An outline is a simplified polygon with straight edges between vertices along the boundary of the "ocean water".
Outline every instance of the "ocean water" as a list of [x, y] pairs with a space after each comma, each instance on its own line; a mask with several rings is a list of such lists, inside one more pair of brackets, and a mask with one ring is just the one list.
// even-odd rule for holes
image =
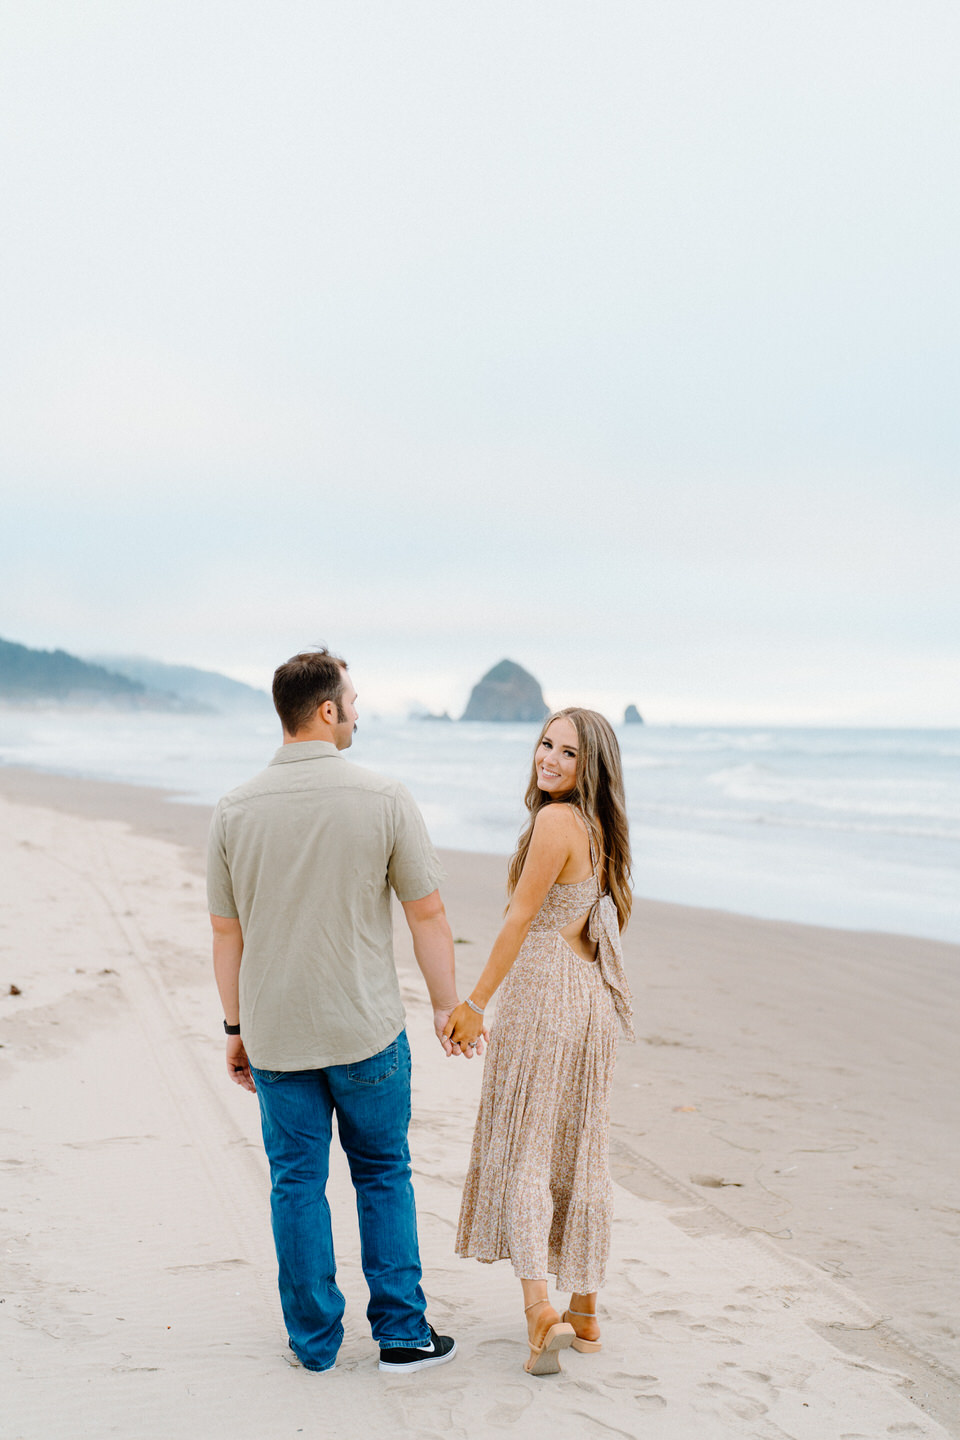
[[[960, 942], [960, 731], [635, 726], [620, 728], [634, 856], [636, 891], [643, 896], [779, 919], [912, 934]], [[0, 711], [0, 763], [166, 788], [179, 799], [210, 802], [264, 766], [280, 741], [273, 717]], [[349, 758], [406, 782], [422, 809], [436, 845], [509, 855], [523, 819], [522, 796], [529, 772], [536, 727], [363, 719]]]

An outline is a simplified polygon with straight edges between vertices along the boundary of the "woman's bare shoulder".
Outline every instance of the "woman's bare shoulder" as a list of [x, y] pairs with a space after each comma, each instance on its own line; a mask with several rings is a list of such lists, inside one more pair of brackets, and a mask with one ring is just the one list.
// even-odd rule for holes
[[577, 848], [579, 837], [585, 837], [584, 827], [568, 804], [552, 803], [543, 806], [536, 816], [532, 839], [538, 846], [547, 845], [553, 848], [563, 845], [571, 852]]
[[572, 831], [580, 828], [579, 824], [569, 805], [555, 802], [543, 806], [536, 815], [534, 828], [544, 833], [553, 834], [559, 834], [564, 833], [568, 830]]

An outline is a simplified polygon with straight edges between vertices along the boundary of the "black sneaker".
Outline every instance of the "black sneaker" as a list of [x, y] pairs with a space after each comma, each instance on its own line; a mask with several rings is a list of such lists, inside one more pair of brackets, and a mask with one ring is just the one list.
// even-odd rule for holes
[[438, 1335], [430, 1324], [431, 1343], [429, 1347], [416, 1348], [388, 1347], [380, 1349], [379, 1369], [383, 1371], [400, 1372], [410, 1372], [445, 1363], [453, 1359], [457, 1349], [455, 1340], [451, 1337]]

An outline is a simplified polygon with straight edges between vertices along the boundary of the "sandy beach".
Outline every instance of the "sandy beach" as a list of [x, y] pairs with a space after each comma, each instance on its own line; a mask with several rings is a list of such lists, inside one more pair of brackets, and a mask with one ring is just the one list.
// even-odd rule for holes
[[[598, 1355], [565, 1354], [563, 1375], [540, 1382], [522, 1373], [524, 1329], [512, 1271], [458, 1260], [451, 1248], [483, 1062], [447, 1061], [433, 1037], [425, 994], [402, 926], [396, 940], [414, 1061], [413, 1155], [430, 1319], [459, 1340], [455, 1362], [415, 1377], [380, 1376], [366, 1320], [352, 1192], [339, 1159], [330, 1185], [348, 1333], [335, 1371], [313, 1376], [291, 1362], [280, 1317], [256, 1101], [229, 1083], [223, 1070], [221, 1016], [210, 967], [202, 858], [208, 811], [149, 791], [12, 769], [0, 768], [0, 1171], [3, 1175], [0, 1440], [338, 1437], [472, 1434], [672, 1440], [857, 1440], [960, 1436], [960, 1185], [957, 1136], [960, 1132], [960, 947], [896, 936], [830, 930], [639, 901], [625, 944], [637, 1015], [638, 1044], [621, 1048], [613, 1112], [612, 1163], [618, 1191], [612, 1267], [601, 1305], [605, 1347]], [[483, 963], [503, 907], [503, 860], [448, 851], [444, 891], [464, 990]]]

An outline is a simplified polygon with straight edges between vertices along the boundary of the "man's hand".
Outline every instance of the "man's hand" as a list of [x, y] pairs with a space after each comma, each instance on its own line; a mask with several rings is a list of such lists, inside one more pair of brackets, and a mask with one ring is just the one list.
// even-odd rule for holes
[[444, 1050], [445, 1054], [449, 1057], [453, 1053], [450, 1041], [444, 1036], [443, 1031], [449, 1016], [453, 1012], [449, 1009], [434, 1009], [433, 1014], [434, 1026], [435, 1032]]
[[250, 1069], [249, 1062], [241, 1036], [235, 1036], [231, 1035], [226, 1038], [226, 1064], [229, 1077], [234, 1083], [255, 1094], [255, 1085]]
[[[239, 978], [243, 949], [243, 937], [239, 919], [210, 914], [213, 934], [213, 965], [224, 1016], [231, 1024], [237, 1023], [239, 1016]], [[226, 1062], [229, 1079], [253, 1093], [255, 1086], [249, 1067], [249, 1062], [240, 1035], [228, 1035], [226, 1046]]]

